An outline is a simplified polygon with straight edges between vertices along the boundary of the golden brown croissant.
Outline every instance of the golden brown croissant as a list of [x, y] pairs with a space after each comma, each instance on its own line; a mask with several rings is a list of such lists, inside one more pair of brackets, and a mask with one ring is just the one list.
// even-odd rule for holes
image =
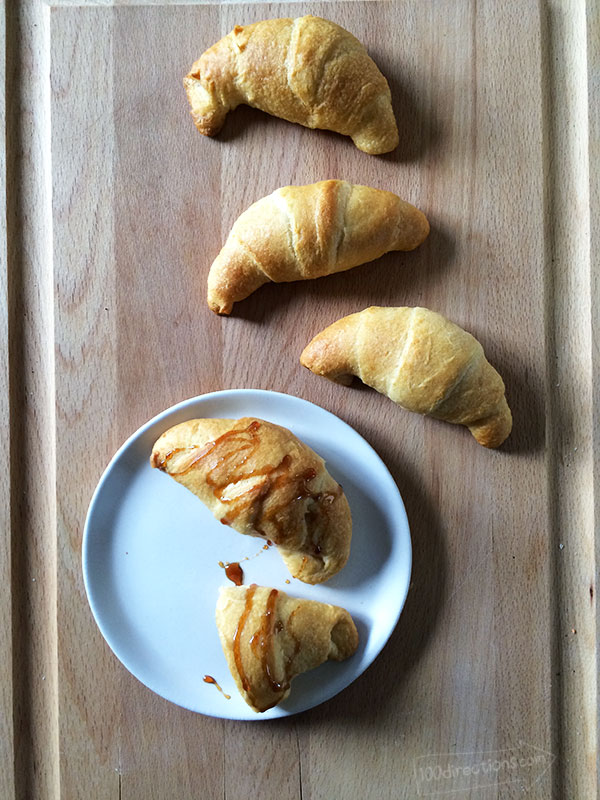
[[224, 246], [212, 265], [208, 276], [208, 304], [215, 313], [229, 314], [234, 303], [245, 298], [267, 281], [282, 282], [314, 278], [346, 270], [377, 258], [391, 250], [411, 250], [417, 247], [429, 234], [429, 225], [424, 214], [392, 193], [339, 180], [327, 180], [315, 184], [283, 187], [249, 207], [235, 222]]
[[155, 443], [150, 460], [152, 465], [166, 472], [190, 490], [205, 503], [219, 521], [241, 533], [259, 537], [275, 543], [286, 565], [293, 576], [307, 583], [320, 583], [330, 578], [344, 566], [349, 554], [352, 524], [348, 503], [340, 486], [327, 472], [323, 459], [285, 428], [254, 418], [244, 418], [236, 421], [225, 419], [197, 419], [181, 423], [166, 431]]
[[245, 26], [239, 26], [204, 53], [193, 65], [184, 82], [195, 124], [201, 133], [212, 136], [219, 132], [229, 111], [241, 104], [246, 104], [278, 117], [309, 127], [331, 130], [351, 137], [358, 148], [370, 154], [387, 153], [398, 145], [398, 135], [388, 83], [359, 41], [347, 31], [330, 21], [309, 15], [295, 19], [271, 19]]
[[262, 712], [273, 707], [288, 696], [292, 678], [314, 668], [328, 660], [342, 661], [354, 654], [358, 645], [358, 634], [351, 616], [345, 609], [316, 601], [293, 598], [280, 591], [254, 585], [221, 588], [216, 609], [216, 624], [229, 668], [242, 696], [255, 711]]
[[338, 320], [320, 333], [310, 342], [301, 355], [301, 363], [314, 372], [336, 382], [347, 384], [356, 376], [406, 409], [467, 426], [477, 441], [487, 447], [498, 447], [511, 432], [512, 416], [506, 401], [504, 382], [486, 359], [480, 343], [471, 335], [439, 314], [424, 308], [390, 308], [372, 307]]

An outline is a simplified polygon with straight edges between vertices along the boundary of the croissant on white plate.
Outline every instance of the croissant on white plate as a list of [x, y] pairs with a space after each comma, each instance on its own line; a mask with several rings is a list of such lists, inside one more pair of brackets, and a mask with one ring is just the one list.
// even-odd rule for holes
[[358, 648], [358, 633], [350, 614], [343, 608], [316, 601], [294, 598], [281, 591], [253, 584], [246, 586], [221, 588], [216, 609], [216, 623], [224, 653], [231, 673], [242, 696], [255, 711], [263, 712], [279, 703], [288, 696], [292, 679], [303, 672], [313, 669], [328, 660], [342, 661], [351, 656]]
[[237, 219], [221, 251], [211, 266], [208, 278], [208, 304], [215, 313], [230, 314], [234, 303], [244, 299], [266, 282], [283, 282], [315, 278], [347, 270], [378, 258], [388, 251], [409, 251], [420, 245], [429, 233], [429, 224], [424, 214], [409, 203], [390, 192], [339, 180], [326, 180], [314, 184], [283, 187], [254, 203]]
[[237, 25], [230, 33], [207, 50], [193, 65], [184, 82], [195, 124], [203, 135], [214, 136], [219, 132], [229, 111], [241, 104], [247, 104], [277, 117], [312, 128], [328, 129], [351, 137], [358, 148], [370, 154], [387, 153], [398, 145], [398, 132], [392, 108], [390, 90], [387, 82], [358, 39], [338, 25], [325, 19], [309, 15], [295, 19], [271, 19], [244, 26]]
[[505, 388], [501, 377], [486, 359], [482, 346], [473, 336], [439, 314], [422, 307], [372, 307], [344, 317], [317, 334], [301, 354], [301, 363], [315, 373], [338, 383], [349, 384], [354, 376], [387, 396], [405, 409], [467, 426], [479, 443], [490, 448], [498, 447], [508, 437], [512, 427], [512, 416], [505, 397]]
[[164, 471], [195, 494], [211, 511], [219, 521], [242, 533], [274, 542], [292, 576], [310, 584], [326, 581], [343, 568], [349, 556], [352, 528], [349, 505], [340, 485], [329, 475], [322, 458], [287, 429], [264, 420], [251, 417], [237, 420], [223, 419], [196, 419], [183, 422], [167, 430], [155, 443], [150, 460], [152, 466]]

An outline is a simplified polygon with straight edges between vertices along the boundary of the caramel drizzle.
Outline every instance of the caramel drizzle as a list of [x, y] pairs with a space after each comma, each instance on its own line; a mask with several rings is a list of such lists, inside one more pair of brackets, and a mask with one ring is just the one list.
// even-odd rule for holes
[[254, 704], [254, 700], [251, 691], [250, 685], [243, 667], [241, 652], [241, 637], [249, 615], [252, 609], [254, 594], [257, 588], [257, 584], [252, 584], [248, 589], [246, 593], [245, 606], [238, 623], [233, 639], [233, 653], [236, 666], [244, 692], [245, 690]]
[[[287, 453], [277, 465], [267, 465], [253, 471], [244, 472], [243, 466], [256, 452], [260, 444], [260, 422], [254, 419], [246, 429], [236, 429], [229, 431], [203, 447], [174, 448], [161, 459], [155, 453], [154, 466], [167, 472], [167, 464], [174, 456], [182, 452], [199, 450], [183, 469], [169, 472], [174, 478], [186, 475], [193, 469], [199, 467], [211, 454], [217, 458], [209, 467], [205, 480], [219, 501], [229, 507], [227, 514], [220, 519], [223, 524], [232, 525], [241, 514], [254, 505], [249, 523], [259, 537], [273, 539], [276, 543], [284, 543], [286, 538], [285, 516], [280, 513], [292, 503], [310, 499], [316, 504], [305, 513], [305, 521], [313, 555], [318, 556], [322, 551], [320, 522], [342, 491], [339, 485], [334, 493], [313, 492], [308, 484], [318, 475], [313, 467], [291, 476], [292, 457]], [[256, 477], [268, 478], [264, 482], [233, 498], [225, 498], [225, 492], [228, 487]], [[265, 509], [266, 500], [271, 494], [288, 486], [292, 486], [292, 500], [285, 496], [281, 503]], [[219, 480], [214, 476], [217, 470], [228, 465], [232, 466], [224, 479]], [[276, 536], [264, 529], [269, 524], [276, 530]], [[233, 449], [227, 450], [227, 444], [234, 444]]]
[[[195, 445], [188, 447], [174, 448], [166, 453], [162, 459], [155, 453], [153, 462], [155, 467], [167, 472], [167, 464], [174, 456], [182, 452], [190, 452], [200, 450], [184, 469], [175, 471], [168, 471], [171, 476], [183, 476], [189, 473], [203, 459], [229, 439], [241, 440], [241, 445], [237, 450], [233, 450], [219, 457], [211, 469], [211, 473], [223, 462], [227, 461], [242, 452], [251, 449], [252, 451], [241, 460], [240, 466], [248, 460], [260, 443], [259, 437], [255, 435], [260, 426], [258, 420], [253, 420], [246, 430], [234, 429], [225, 433], [213, 441], [209, 442], [200, 448]], [[250, 442], [244, 435], [250, 433]]]
[[231, 581], [237, 586], [241, 586], [243, 583], [243, 576], [244, 578], [243, 570], [241, 566], [238, 562], [231, 562], [224, 566], [226, 577]]
[[[286, 659], [282, 681], [277, 681], [272, 675], [272, 665], [270, 661], [271, 647], [273, 636], [281, 633], [284, 629], [284, 623], [279, 619], [273, 621], [274, 617], [269, 616], [269, 603], [261, 627], [252, 638], [259, 636], [253, 650], [259, 649], [264, 673], [266, 678], [275, 697], [273, 701], [262, 709], [264, 711], [275, 706], [289, 688], [292, 680], [293, 665], [300, 648], [300, 642], [292, 633], [292, 621], [298, 608], [294, 609], [289, 616], [285, 630], [294, 643], [294, 650]], [[273, 607], [276, 600], [277, 590], [272, 590], [269, 600], [270, 602], [274, 592]]]
[[[249, 642], [253, 654], [260, 662], [267, 683], [271, 691], [275, 696], [273, 702], [268, 705], [259, 707], [262, 712], [276, 705], [281, 696], [290, 688], [293, 664], [300, 648], [300, 642], [292, 633], [292, 622], [297, 608], [292, 611], [287, 620], [286, 632], [294, 642], [294, 650], [286, 660], [283, 677], [279, 681], [275, 676], [275, 668], [273, 662], [273, 637], [284, 630], [284, 623], [277, 618], [276, 609], [279, 591], [273, 588], [269, 594], [259, 628], [251, 636]], [[256, 584], [252, 584], [247, 590], [244, 609], [239, 621], [233, 640], [234, 659], [242, 686], [254, 706], [258, 707], [242, 663], [241, 644], [242, 635], [252, 608], [254, 594], [257, 588]]]
[[287, 632], [294, 642], [294, 651], [287, 659], [286, 666], [286, 670], [288, 685], [289, 686], [290, 677], [293, 663], [300, 649], [300, 640], [296, 637], [294, 635], [292, 631], [292, 623], [299, 606], [297, 606], [290, 614], [287, 621]]
[[254, 633], [250, 640], [250, 645], [255, 656], [260, 659], [263, 671], [273, 693], [278, 693], [287, 689], [284, 684], [276, 680], [273, 674], [273, 666], [270, 658], [272, 649], [271, 645], [273, 636], [275, 629], [278, 633], [283, 628], [282, 624], [276, 620], [275, 612], [275, 608], [279, 592], [275, 589], [272, 589], [269, 595], [260, 628]]
[[214, 685], [217, 689], [224, 697], [226, 699], [231, 699], [231, 696], [225, 693], [222, 688], [218, 683], [213, 677], [209, 675], [204, 675], [203, 681], [208, 684]]

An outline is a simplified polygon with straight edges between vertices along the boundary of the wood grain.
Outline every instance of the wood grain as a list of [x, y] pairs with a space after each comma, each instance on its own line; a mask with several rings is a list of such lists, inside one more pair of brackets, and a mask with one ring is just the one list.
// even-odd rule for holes
[[9, 402], [9, 446], [4, 450], [9, 462], [7, 489], [11, 494], [5, 508], [10, 515], [7, 568], [10, 576], [11, 642], [3, 650], [9, 659], [12, 708], [6, 710], [6, 720], [13, 733], [3, 744], [13, 752], [2, 771], [16, 798], [58, 796], [59, 776], [58, 754], [57, 655], [56, 585], [58, 580], [56, 522], [56, 464], [54, 402], [54, 320], [50, 199], [50, 152], [48, 134], [50, 127], [49, 40], [43, 36], [48, 29], [48, 9], [37, 3], [9, 3], [3, 4], [3, 28], [6, 39], [6, 176], [7, 294], [2, 298], [8, 324], [7, 350], [8, 358], [7, 383], [2, 385]]
[[[5, 5], [7, 234], [1, 322], [8, 345], [0, 361], [1, 409], [11, 421], [2, 441], [10, 461], [10, 481], [2, 487], [1, 579], [13, 591], [0, 616], [2, 695], [0, 794], [8, 798], [248, 798], [410, 798], [435, 792], [419, 769], [473, 753], [472, 764], [514, 747], [527, 756], [544, 751], [537, 772], [523, 767], [511, 784], [482, 786], [467, 780], [461, 798], [596, 798], [598, 724], [596, 587], [598, 495], [598, 209], [598, 5], [592, 2], [349, 2], [281, 4], [57, 3], [50, 7], [33, 1]], [[82, 527], [91, 494], [107, 461], [124, 439], [153, 414], [186, 397], [237, 386], [287, 391], [317, 403], [348, 421], [377, 448], [400, 486], [411, 525], [415, 560], [411, 588], [400, 623], [382, 654], [365, 674], [337, 698], [295, 718], [252, 725], [205, 718], [175, 707], [145, 689], [117, 662], [92, 621], [79, 567]], [[190, 119], [181, 79], [197, 56], [237, 23], [312, 12], [337, 21], [361, 38], [390, 82], [402, 140], [397, 152], [369, 158], [336, 134], [304, 129], [244, 107], [231, 114], [221, 135], [212, 141], [198, 135]], [[332, 320], [370, 305], [427, 305], [475, 333], [505, 380], [516, 428], [499, 453], [478, 448], [466, 430], [402, 412], [373, 390], [334, 386], [300, 368], [298, 354], [314, 334]], [[433, 227], [428, 241], [414, 253], [390, 254], [370, 265], [316, 281], [263, 287], [223, 319], [211, 313], [205, 303], [206, 272], [234, 220], [250, 203], [284, 184], [342, 178], [395, 191], [425, 211]]]
[[[547, 433], [549, 456], [549, 494], [557, 594], [554, 640], [556, 664], [553, 698], [554, 714], [572, 720], [561, 736], [555, 736], [557, 757], [563, 759], [573, 752], [593, 771], [596, 767], [598, 718], [590, 716], [589, 708], [597, 708], [597, 621], [596, 617], [597, 543], [593, 536], [582, 536], [580, 532], [594, 530], [595, 504], [584, 499], [594, 497], [594, 437], [597, 433], [597, 410], [593, 406], [594, 367], [593, 338], [594, 300], [589, 289], [595, 273], [590, 238], [591, 215], [584, 213], [574, 228], [566, 219], [580, 205], [590, 208], [589, 128], [574, 128], [571, 120], [588, 115], [589, 89], [587, 82], [572, 82], [568, 75], [583, 74], [590, 67], [585, 39], [586, 18], [583, 6], [573, 4], [567, 7], [549, 6], [547, 22], [556, 35], [548, 37], [547, 68], [552, 77], [547, 129], [550, 168], [548, 184], [547, 231], [547, 394], [549, 406]], [[587, 784], [581, 773], [561, 773], [564, 796], [579, 796], [594, 791], [594, 783]], [[573, 271], [573, 263], [587, 266]], [[556, 70], [557, 61], [565, 66]]]
[[[0, 486], [0, 531], [6, 532], [0, 543], [0, 583], [2, 590], [0, 609], [0, 678], [1, 682], [0, 697], [0, 789], [1, 795], [11, 798], [15, 795], [14, 775], [13, 706], [13, 650], [12, 643], [11, 554], [11, 490], [10, 481], [1, 481]], [[8, 272], [7, 267], [8, 246], [7, 229], [4, 225], [1, 235], [0, 246], [2, 269], [0, 276], [0, 296], [2, 300], [0, 308], [0, 341], [8, 343], [9, 326], [8, 297]], [[10, 420], [9, 358], [8, 347], [4, 345], [0, 350], [0, 415], [3, 420]], [[0, 164], [0, 200], [3, 209], [7, 209], [7, 146], [6, 128], [3, 124], [1, 133]], [[2, 56], [0, 67], [0, 79], [6, 87], [7, 50], [6, 25], [2, 25], [0, 32], [0, 45]], [[10, 451], [10, 425], [3, 425], [0, 431], [0, 446], [5, 454]], [[4, 93], [0, 100], [1, 118], [6, 121], [6, 98]]]

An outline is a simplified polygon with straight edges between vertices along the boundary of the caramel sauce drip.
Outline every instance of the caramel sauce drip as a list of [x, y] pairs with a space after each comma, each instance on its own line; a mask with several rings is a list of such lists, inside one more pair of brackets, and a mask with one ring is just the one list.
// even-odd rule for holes
[[246, 691], [253, 702], [253, 698], [251, 694], [250, 687], [245, 671], [243, 667], [241, 652], [241, 637], [249, 615], [252, 609], [254, 594], [257, 588], [257, 584], [252, 584], [248, 589], [246, 593], [245, 606], [237, 626], [233, 639], [233, 653], [236, 666], [244, 691]]
[[[295, 660], [300, 648], [300, 642], [293, 632], [293, 619], [298, 609], [294, 609], [289, 616], [286, 627], [276, 613], [279, 590], [271, 589], [259, 627], [251, 636], [249, 642], [252, 653], [260, 661], [264, 676], [271, 691], [275, 696], [272, 703], [259, 709], [263, 711], [276, 705], [283, 694], [289, 689]], [[252, 690], [243, 666], [241, 650], [243, 633], [253, 606], [254, 596], [257, 586], [253, 583], [247, 590], [244, 609], [240, 617], [233, 639], [233, 650], [235, 662], [242, 686], [253, 705], [257, 706]], [[278, 680], [275, 676], [275, 666], [273, 662], [273, 637], [285, 631], [295, 645], [292, 653], [286, 658], [282, 678]], [[211, 679], [207, 675], [204, 680]]]
[[233, 562], [225, 565], [225, 573], [227, 578], [231, 581], [237, 586], [241, 586], [243, 583], [243, 572], [242, 568], [238, 562]]
[[[234, 429], [201, 447], [176, 448], [166, 453], [162, 459], [155, 454], [153, 464], [166, 472], [168, 463], [177, 453], [189, 451], [194, 455], [182, 470], [168, 472], [175, 477], [184, 476], [210, 459], [206, 475], [206, 481], [219, 501], [229, 507], [227, 514], [219, 520], [226, 525], [232, 525], [243, 512], [250, 510], [250, 519], [248, 523], [258, 535], [266, 539], [268, 543], [285, 543], [289, 519], [290, 505], [308, 499], [313, 503], [304, 515], [309, 541], [303, 549], [318, 557], [322, 551], [320, 539], [323, 519], [327, 516], [329, 508], [342, 491], [339, 485], [334, 492], [324, 493], [313, 491], [308, 484], [318, 475], [316, 469], [311, 467], [299, 473], [292, 474], [292, 457], [287, 453], [277, 465], [267, 465], [254, 470], [244, 471], [244, 466], [255, 453], [260, 445], [259, 431], [261, 423], [254, 419], [246, 429]], [[226, 490], [237, 483], [257, 478], [266, 479], [233, 498], [226, 498]], [[283, 501], [265, 507], [268, 498], [272, 498], [280, 490]]]
[[300, 640], [294, 636], [292, 629], [293, 625], [293, 620], [298, 609], [298, 607], [296, 607], [289, 616], [287, 622], [287, 633], [294, 642], [294, 649], [291, 655], [287, 659], [286, 666], [286, 670], [288, 677], [291, 673], [293, 663], [300, 649]]
[[[277, 619], [276, 610], [277, 599], [279, 594], [278, 590], [273, 589], [270, 593], [260, 627], [253, 635], [250, 641], [251, 647], [255, 656], [260, 659], [263, 672], [271, 690], [276, 697], [270, 705], [265, 710], [276, 705], [282, 695], [289, 689], [292, 676], [294, 661], [300, 649], [300, 642], [294, 635], [292, 631], [292, 624], [297, 608], [289, 615], [286, 627], [281, 619]], [[285, 631], [295, 644], [292, 653], [286, 658], [282, 678], [278, 681], [274, 675], [273, 652], [273, 637]]]
[[279, 592], [273, 588], [269, 595], [260, 628], [254, 633], [250, 640], [250, 644], [253, 652], [261, 661], [263, 671], [272, 691], [277, 694], [287, 690], [289, 683], [277, 681], [273, 675], [272, 652], [272, 640], [274, 633], [282, 630], [283, 625], [278, 626], [278, 621], [275, 614], [276, 605]]
[[214, 685], [223, 696], [227, 699], [231, 699], [231, 696], [225, 693], [222, 688], [213, 677], [209, 675], [204, 675], [203, 681], [208, 684]]
[[[199, 450], [192, 459], [183, 469], [169, 472], [171, 476], [183, 476], [189, 473], [204, 458], [215, 451], [222, 444], [230, 440], [241, 440], [240, 447], [223, 455], [219, 456], [211, 471], [215, 469], [221, 463], [229, 460], [240, 453], [251, 449], [254, 453], [261, 441], [256, 434], [261, 424], [255, 419], [246, 429], [234, 429], [225, 433], [213, 441], [207, 443], [202, 447], [194, 445], [187, 447], [175, 448], [167, 452], [162, 460], [156, 452], [153, 458], [153, 465], [166, 472], [168, 462], [176, 455], [183, 452], [192, 452]], [[244, 463], [252, 453], [243, 458], [240, 465]], [[250, 440], [244, 434], [250, 434]]]

